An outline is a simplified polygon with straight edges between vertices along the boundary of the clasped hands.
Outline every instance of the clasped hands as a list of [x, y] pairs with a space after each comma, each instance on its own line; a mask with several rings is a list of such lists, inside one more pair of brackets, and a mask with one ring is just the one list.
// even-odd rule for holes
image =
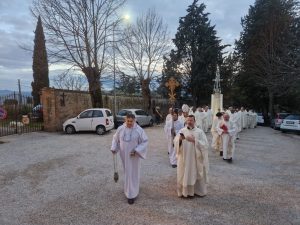
[[185, 137], [184, 136], [180, 136], [180, 139], [181, 141], [185, 139], [186, 140], [190, 142], [195, 143], [195, 139], [194, 135], [189, 135]]

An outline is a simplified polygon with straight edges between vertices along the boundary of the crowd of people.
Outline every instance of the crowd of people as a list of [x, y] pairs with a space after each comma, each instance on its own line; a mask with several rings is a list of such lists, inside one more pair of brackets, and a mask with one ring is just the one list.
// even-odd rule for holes
[[[177, 193], [179, 197], [191, 197], [197, 195], [202, 197], [207, 194], [207, 188], [209, 167], [208, 152], [210, 148], [215, 150], [227, 163], [232, 163], [234, 157], [235, 147], [235, 141], [240, 138], [240, 132], [248, 128], [255, 128], [257, 125], [257, 114], [251, 110], [247, 111], [243, 107], [239, 108], [230, 107], [222, 112], [218, 112], [214, 116], [208, 106], [194, 108], [185, 104], [179, 109], [170, 108], [165, 120], [164, 131], [166, 135], [167, 145], [170, 164], [173, 168], [177, 168]], [[135, 116], [129, 113], [125, 119], [125, 123], [119, 127], [113, 137], [111, 150], [113, 154], [120, 152], [124, 171], [124, 192], [128, 200], [128, 204], [133, 204], [139, 192], [140, 168], [140, 160], [146, 158], [148, 139], [147, 135], [139, 125], [135, 123]], [[212, 135], [212, 141], [210, 145], [205, 134], [210, 131]]]

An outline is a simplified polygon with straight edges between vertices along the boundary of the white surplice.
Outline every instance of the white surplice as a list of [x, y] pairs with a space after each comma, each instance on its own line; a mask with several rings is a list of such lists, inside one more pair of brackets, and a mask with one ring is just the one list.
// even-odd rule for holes
[[[219, 135], [221, 135], [222, 142], [223, 158], [225, 159], [229, 159], [234, 157], [235, 145], [235, 135], [237, 131], [236, 125], [234, 122], [230, 121], [224, 121], [224, 120], [219, 123], [217, 128], [218, 130]], [[224, 125], [227, 127], [228, 133], [224, 133], [224, 131], [221, 127]]]
[[248, 127], [248, 124], [247, 111], [242, 111], [242, 115], [241, 113], [242, 119], [242, 128], [245, 129]]
[[213, 117], [212, 112], [209, 108], [206, 113], [207, 115], [208, 128], [211, 128], [213, 120]]
[[205, 112], [200, 112], [202, 120], [202, 130], [205, 132], [209, 131], [208, 130], [208, 120], [207, 113]]
[[204, 196], [207, 194], [208, 173], [209, 169], [208, 154], [208, 142], [205, 133], [201, 129], [197, 128], [190, 129], [185, 127], [178, 132], [184, 134], [185, 137], [192, 135], [195, 137], [195, 143], [189, 142], [186, 140], [180, 141], [180, 135], [178, 134], [174, 140], [174, 144], [177, 155], [177, 192], [179, 197], [184, 196], [184, 197], [197, 195]]
[[231, 120], [234, 124], [235, 122], [236, 127], [236, 131], [235, 138], [240, 138], [239, 133], [240, 133], [242, 129], [241, 124], [242, 126], [241, 121], [242, 121], [241, 117], [241, 113], [240, 112], [236, 112], [232, 114], [230, 118], [230, 122]]
[[201, 114], [197, 109], [194, 114], [195, 118], [196, 126], [201, 129], [202, 129], [202, 119]]
[[[170, 164], [173, 165], [177, 165], [176, 153], [174, 149], [174, 139], [177, 134], [178, 134], [179, 130], [181, 130], [184, 126], [184, 125], [181, 121], [177, 120], [178, 121], [168, 121], [166, 124], [166, 128], [167, 140], [169, 156]], [[172, 126], [174, 129], [175, 134], [172, 134]]]
[[[131, 199], [137, 197], [139, 192], [140, 176], [140, 160], [146, 158], [148, 139], [147, 135], [141, 127], [135, 123], [132, 128], [127, 128], [125, 123], [119, 127], [113, 137], [112, 143], [111, 150], [112, 151], [120, 152], [120, 156], [122, 161], [124, 172], [124, 192], [127, 198]], [[130, 152], [135, 149], [136, 153], [135, 156], [130, 156]]]
[[222, 146], [221, 137], [218, 132], [218, 124], [223, 121], [222, 116], [220, 119], [217, 117], [215, 117], [213, 121], [211, 130], [212, 136], [212, 145], [211, 143], [212, 148], [218, 152], [222, 151]]

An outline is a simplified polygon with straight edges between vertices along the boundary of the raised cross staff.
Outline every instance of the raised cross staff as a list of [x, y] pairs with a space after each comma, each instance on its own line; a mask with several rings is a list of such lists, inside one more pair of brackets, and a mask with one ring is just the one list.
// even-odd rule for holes
[[181, 85], [179, 83], [178, 81], [173, 78], [175, 77], [171, 77], [168, 81], [168, 82], [165, 83], [165, 86], [168, 87], [169, 91], [170, 89], [170, 93], [168, 93], [170, 102], [174, 103], [176, 99], [176, 93], [174, 92], [177, 87]]
[[219, 66], [217, 66], [216, 77], [216, 78], [212, 80], [216, 83], [214, 83], [214, 87], [213, 92], [216, 93], [221, 93], [221, 84], [220, 84], [223, 79], [220, 79], [220, 73]]

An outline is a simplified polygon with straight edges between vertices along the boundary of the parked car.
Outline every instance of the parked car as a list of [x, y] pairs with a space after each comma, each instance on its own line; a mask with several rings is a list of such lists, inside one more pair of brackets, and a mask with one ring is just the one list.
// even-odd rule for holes
[[283, 119], [287, 117], [287, 116], [291, 114], [289, 113], [276, 113], [274, 117], [271, 121], [271, 127], [274, 129], [280, 129], [280, 126], [283, 121]]
[[37, 119], [42, 119], [43, 117], [43, 106], [40, 104], [36, 105], [32, 110], [32, 118]]
[[257, 113], [257, 124], [260, 125], [264, 125], [264, 118], [262, 113]]
[[83, 131], [96, 131], [97, 134], [101, 135], [110, 130], [114, 128], [114, 125], [113, 116], [110, 109], [105, 108], [94, 108], [90, 109], [87, 109], [80, 113], [77, 117], [66, 120], [63, 124], [63, 130], [68, 134], [72, 134], [76, 132]]
[[119, 126], [123, 124], [125, 120], [125, 116], [128, 114], [132, 114], [135, 115], [137, 124], [138, 124], [141, 126], [152, 126], [154, 121], [151, 115], [148, 114], [148, 113], [141, 109], [123, 109], [119, 111], [116, 116], [116, 125]]
[[281, 124], [280, 128], [282, 132], [291, 131], [293, 131], [300, 132], [300, 114], [290, 114], [285, 118]]

